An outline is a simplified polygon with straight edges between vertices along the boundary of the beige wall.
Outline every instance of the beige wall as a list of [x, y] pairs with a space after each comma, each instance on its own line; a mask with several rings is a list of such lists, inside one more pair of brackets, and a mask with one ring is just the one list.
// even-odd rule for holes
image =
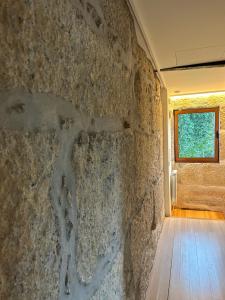
[[[177, 206], [183, 208], [199, 208], [213, 210], [225, 211], [225, 94], [220, 93], [208, 96], [201, 96], [190, 98], [181, 98], [174, 100], [170, 99], [170, 111], [178, 109], [205, 107], [213, 107], [220, 106], [220, 163], [174, 163], [174, 146], [172, 150], [173, 168], [178, 171], [178, 187]], [[173, 131], [172, 134], [172, 145], [174, 145], [173, 138]]]

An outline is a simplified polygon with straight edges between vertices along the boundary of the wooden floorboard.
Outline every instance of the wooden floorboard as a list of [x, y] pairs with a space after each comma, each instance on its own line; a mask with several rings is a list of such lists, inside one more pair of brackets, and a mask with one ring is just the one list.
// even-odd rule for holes
[[187, 209], [179, 209], [175, 208], [174, 210], [173, 208], [172, 215], [173, 217], [190, 218], [202, 219], [221, 220], [225, 220], [224, 212], [223, 214], [222, 212], [208, 211], [193, 210]]
[[147, 300], [225, 300], [225, 221], [219, 220], [192, 219], [190, 218], [173, 218], [166, 218], [158, 245], [149, 287]]
[[[173, 224], [175, 219], [170, 218], [166, 218], [164, 224], [160, 239], [159, 241], [155, 258], [155, 262], [153, 268], [151, 279], [150, 288], [147, 293], [149, 299], [167, 299], [169, 290], [170, 273], [172, 260], [173, 243], [174, 235], [174, 228]], [[164, 248], [164, 242], [167, 245]], [[160, 289], [157, 287], [161, 287]]]

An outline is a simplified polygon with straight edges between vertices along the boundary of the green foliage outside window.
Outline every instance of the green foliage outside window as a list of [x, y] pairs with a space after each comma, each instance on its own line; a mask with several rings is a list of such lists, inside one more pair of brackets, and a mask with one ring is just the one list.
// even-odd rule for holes
[[214, 157], [215, 153], [215, 112], [207, 112], [205, 113], [194, 113], [180, 114], [178, 117], [178, 130], [179, 152], [179, 158], [209, 158]]

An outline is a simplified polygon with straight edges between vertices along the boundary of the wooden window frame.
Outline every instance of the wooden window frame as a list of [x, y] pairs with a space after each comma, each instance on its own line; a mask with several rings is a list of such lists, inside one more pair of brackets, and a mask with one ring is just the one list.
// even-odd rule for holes
[[[175, 162], [180, 163], [218, 163], [219, 161], [219, 107], [215, 107], [211, 108], [202, 108], [190, 109], [178, 110], [174, 110], [174, 142], [175, 158]], [[179, 154], [178, 133], [178, 117], [180, 114], [195, 113], [204, 113], [207, 112], [214, 112], [215, 114], [215, 144], [214, 142], [215, 148], [215, 156], [212, 158], [179, 158]]]

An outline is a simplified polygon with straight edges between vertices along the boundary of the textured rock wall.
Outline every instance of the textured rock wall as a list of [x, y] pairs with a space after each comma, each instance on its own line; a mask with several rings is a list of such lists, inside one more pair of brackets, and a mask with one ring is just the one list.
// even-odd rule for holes
[[178, 170], [178, 199], [177, 206], [184, 208], [196, 208], [220, 211], [225, 211], [225, 184], [224, 180], [225, 176], [225, 94], [215, 94], [214, 96], [206, 97], [202, 97], [187, 99], [184, 98], [176, 101], [171, 101], [171, 110], [175, 109], [179, 109], [203, 107], [220, 107], [220, 151], [219, 149], [220, 163], [174, 163], [174, 168]]
[[164, 214], [163, 202], [162, 143], [162, 113], [159, 83], [144, 52], [137, 44], [133, 21], [125, 1], [94, 0], [19, 0], [15, 1], [1, 0], [0, 5], [0, 143], [0, 204], [1, 208], [0, 229], [0, 298], [5, 300], [56, 299], [101, 300], [144, 299], [153, 262], [157, 242]]

